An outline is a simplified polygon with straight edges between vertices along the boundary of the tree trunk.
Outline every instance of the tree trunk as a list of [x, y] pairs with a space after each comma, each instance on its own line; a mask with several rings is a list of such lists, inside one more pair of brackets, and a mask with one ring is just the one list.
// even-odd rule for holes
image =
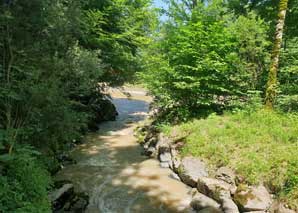
[[266, 107], [270, 109], [272, 109], [276, 97], [277, 91], [276, 92], [277, 86], [277, 74], [279, 62], [279, 58], [282, 41], [282, 39], [284, 27], [288, 2], [288, 0], [280, 0], [279, 6], [278, 21], [276, 28], [274, 45], [271, 58], [271, 62], [268, 79], [267, 84], [265, 103]]
[[192, 0], [192, 9], [194, 9], [197, 5], [197, 0]]

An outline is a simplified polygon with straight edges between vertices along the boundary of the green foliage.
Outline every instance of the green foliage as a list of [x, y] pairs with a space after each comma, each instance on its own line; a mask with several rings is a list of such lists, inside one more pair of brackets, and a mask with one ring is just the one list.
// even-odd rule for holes
[[109, 1], [111, 0], [97, 1], [91, 0], [84, 4], [84, 14], [82, 18], [83, 35], [82, 36], [81, 44], [89, 49], [101, 49], [100, 56], [103, 62], [107, 67], [104, 77], [104, 81], [111, 81], [115, 84], [120, 84], [125, 81], [132, 80], [132, 74], [139, 70], [140, 66], [139, 61], [138, 49], [148, 43], [147, 36], [156, 21], [156, 18], [150, 6], [150, 0], [137, 0], [133, 1], [125, 0], [119, 0]]
[[[144, 66], [145, 72], [140, 74], [149, 88], [157, 98], [158, 104], [164, 108], [168, 109], [167, 116], [171, 120], [186, 120], [191, 117], [203, 114], [208, 114], [209, 111], [221, 112], [225, 107], [231, 107], [231, 103], [236, 99], [243, 99], [247, 98], [247, 90], [263, 90], [264, 75], [264, 71], [267, 67], [269, 54], [266, 50], [270, 44], [267, 39], [266, 31], [268, 27], [256, 14], [252, 12], [245, 16], [234, 17], [232, 13], [227, 13], [226, 9], [221, 1], [215, 1], [207, 5], [199, 5], [194, 9], [189, 17], [182, 16], [172, 17], [162, 27], [162, 31], [158, 35], [162, 38], [153, 40], [154, 44], [149, 49], [143, 56], [145, 59]], [[179, 5], [175, 4], [173, 14], [176, 15]]]
[[280, 73], [279, 77], [280, 87], [281, 93], [285, 95], [285, 94], [292, 95], [297, 94], [298, 88], [297, 89], [298, 77], [298, 37], [286, 41], [285, 47], [282, 49], [281, 56]]
[[294, 114], [283, 114], [261, 110], [253, 111], [241, 111], [233, 114], [229, 113], [222, 116], [211, 115], [206, 119], [196, 120], [179, 125], [172, 128], [176, 138], [186, 137], [185, 145], [182, 151], [182, 155], [191, 155], [203, 158], [209, 162], [212, 166], [228, 166], [236, 170], [239, 175], [244, 177], [248, 183], [253, 184], [263, 182], [282, 198], [287, 200], [291, 206], [297, 208], [297, 176], [298, 178], [297, 167], [298, 159], [296, 149], [298, 143], [297, 132], [297, 128], [298, 116]]
[[254, 89], [263, 90], [264, 88], [269, 62], [270, 55], [267, 50], [270, 44], [267, 37], [268, 25], [258, 16], [253, 12], [249, 12], [246, 16], [240, 15], [236, 20], [231, 26], [232, 32], [234, 32], [236, 37], [238, 50], [238, 54], [241, 59], [241, 65], [245, 71], [247, 76], [247, 80], [250, 84], [249, 86], [251, 90]]
[[[56, 157], [74, 140], [79, 141], [93, 120], [97, 122], [105, 107], [101, 105], [105, 97], [102, 93], [102, 83], [116, 83], [121, 85], [123, 81], [129, 79], [139, 67], [139, 49], [145, 44], [155, 16], [149, 7], [149, 0], [119, 0], [115, 1], [107, 0], [100, 1], [90, 0], [86, 1], [68, 0], [42, 0], [22, 1], [1, 1], [0, 6], [0, 153], [0, 159], [8, 157], [9, 161], [5, 162], [3, 173], [0, 161], [0, 212], [50, 212], [47, 194], [49, 179], [44, 167], [54, 172], [57, 162]], [[36, 157], [33, 150], [39, 150], [42, 154]], [[29, 151], [24, 149], [28, 144], [32, 146]]]
[[26, 148], [18, 149], [18, 151], [12, 155], [6, 157], [6, 158], [2, 155], [0, 159], [0, 165], [4, 166], [3, 170], [0, 174], [0, 212], [17, 212], [21, 213], [26, 212], [30, 213], [37, 212], [51, 212], [50, 204], [48, 200], [48, 195], [47, 188], [50, 183], [50, 179], [49, 175], [45, 169], [37, 161], [37, 153], [30, 148]]

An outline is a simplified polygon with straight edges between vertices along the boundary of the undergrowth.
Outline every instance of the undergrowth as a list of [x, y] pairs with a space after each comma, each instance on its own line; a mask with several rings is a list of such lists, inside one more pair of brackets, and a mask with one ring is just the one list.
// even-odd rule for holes
[[298, 115], [288, 113], [288, 114], [262, 110], [254, 111], [241, 111], [234, 113], [227, 113], [221, 116], [212, 114], [207, 119], [198, 119], [181, 124], [170, 128], [168, 127], [163, 127], [163, 130], [173, 137], [181, 138], [186, 137], [184, 146], [181, 153], [183, 156], [188, 155], [197, 156], [203, 158], [213, 166], [228, 166], [234, 169], [238, 175], [244, 177], [246, 182], [250, 184], [256, 184], [263, 183], [282, 199], [286, 200], [291, 207], [298, 209], [298, 157], [297, 153], [298, 143]]

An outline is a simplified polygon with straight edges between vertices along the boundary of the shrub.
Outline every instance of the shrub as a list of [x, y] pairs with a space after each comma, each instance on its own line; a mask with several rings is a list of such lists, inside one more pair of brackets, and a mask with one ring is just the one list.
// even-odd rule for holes
[[48, 200], [48, 194], [47, 190], [50, 185], [50, 177], [45, 168], [43, 168], [41, 164], [38, 163], [37, 156], [39, 153], [35, 151], [31, 148], [26, 147], [26, 148], [23, 147], [13, 154], [11, 156], [7, 155], [1, 155], [0, 162], [4, 167], [2, 172], [0, 172], [0, 211], [3, 212], [36, 213], [37, 212], [43, 213], [47, 212], [51, 212], [50, 203]]

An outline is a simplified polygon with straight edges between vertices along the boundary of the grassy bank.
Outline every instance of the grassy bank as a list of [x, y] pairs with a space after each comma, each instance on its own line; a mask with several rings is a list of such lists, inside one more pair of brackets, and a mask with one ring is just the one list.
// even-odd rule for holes
[[205, 119], [195, 120], [172, 127], [164, 127], [163, 131], [175, 138], [184, 138], [185, 144], [182, 150], [182, 155], [191, 155], [203, 158], [212, 166], [228, 166], [234, 169], [238, 175], [243, 177], [248, 184], [257, 184], [262, 182], [282, 199], [286, 200], [292, 208], [298, 208], [298, 128], [298, 115], [290, 114], [282, 114], [260, 110], [253, 112], [239, 112], [231, 114], [225, 114], [221, 116], [212, 115]]

